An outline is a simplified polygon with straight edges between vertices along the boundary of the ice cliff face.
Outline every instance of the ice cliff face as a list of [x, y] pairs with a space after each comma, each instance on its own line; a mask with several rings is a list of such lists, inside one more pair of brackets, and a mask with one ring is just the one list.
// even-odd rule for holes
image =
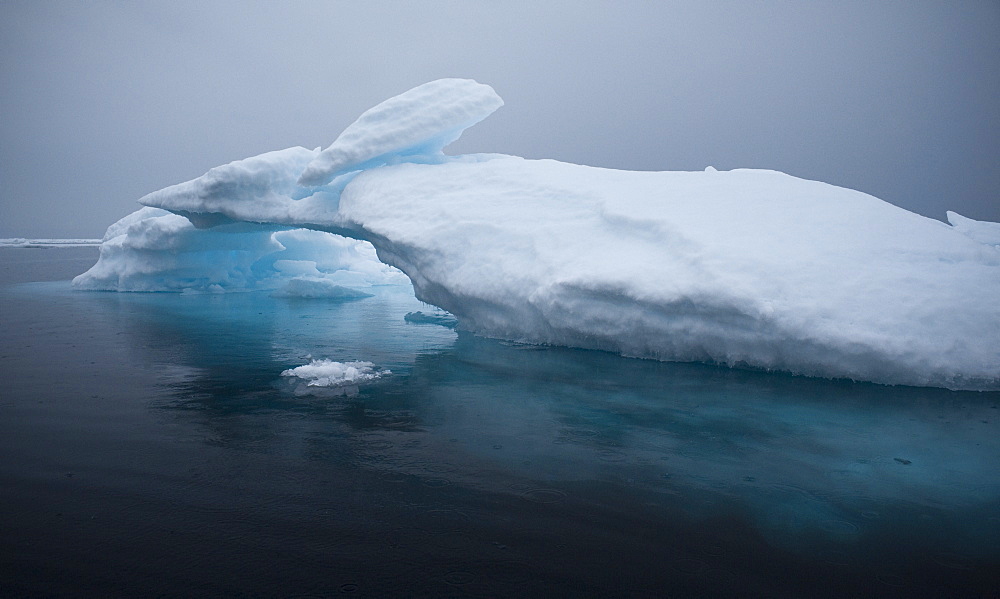
[[[866, 194], [771, 171], [629, 172], [496, 155], [444, 156], [442, 148], [503, 104], [490, 87], [466, 80], [441, 80], [420, 86], [369, 110], [324, 151], [292, 148], [230, 163], [196, 179], [144, 196], [146, 207], [109, 228], [98, 264], [74, 281], [79, 288], [122, 290], [338, 289], [395, 281], [400, 268], [411, 280], [418, 298], [454, 313], [465, 330], [506, 339], [598, 349], [663, 360], [693, 360], [894, 384], [929, 385], [960, 389], [1000, 389], [1000, 249], [996, 223], [982, 223], [949, 213], [951, 226], [902, 210]], [[372, 259], [372, 243], [382, 264]]]

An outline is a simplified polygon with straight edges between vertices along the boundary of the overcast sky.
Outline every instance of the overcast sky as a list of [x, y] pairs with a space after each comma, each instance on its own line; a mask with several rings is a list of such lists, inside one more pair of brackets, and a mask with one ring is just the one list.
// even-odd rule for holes
[[468, 77], [493, 86], [507, 104], [449, 148], [448, 153], [497, 152], [623, 169], [666, 170], [768, 168], [864, 191], [904, 208], [942, 220], [949, 209], [977, 219], [1000, 221], [1000, 2], [989, 1], [691, 1], [373, 2], [252, 1], [64, 2], [2, 0], [0, 8], [0, 237], [100, 237], [109, 224], [137, 208], [136, 199], [151, 191], [201, 175], [212, 166], [288, 146], [325, 147], [366, 108], [421, 83], [443, 77]]

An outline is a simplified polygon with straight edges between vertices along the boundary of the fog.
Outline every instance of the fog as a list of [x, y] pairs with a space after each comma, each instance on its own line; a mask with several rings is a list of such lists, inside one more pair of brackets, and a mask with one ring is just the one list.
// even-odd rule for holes
[[442, 77], [468, 77], [493, 86], [507, 104], [449, 148], [449, 153], [498, 152], [622, 169], [665, 170], [768, 168], [863, 191], [938, 220], [950, 209], [976, 219], [1000, 221], [1000, 6], [995, 2], [545, 2], [541, 3], [431, 2], [9, 2], [0, 5], [0, 237], [100, 237], [107, 225], [138, 207], [134, 200], [151, 191], [198, 176], [219, 164], [287, 146], [325, 147], [366, 108], [423, 82]]

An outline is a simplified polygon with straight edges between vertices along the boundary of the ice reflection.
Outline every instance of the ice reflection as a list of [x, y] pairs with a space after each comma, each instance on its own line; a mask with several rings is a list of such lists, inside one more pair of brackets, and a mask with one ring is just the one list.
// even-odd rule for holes
[[[942, 544], [967, 546], [971, 537], [980, 551], [997, 552], [997, 514], [1000, 480], [994, 461], [1000, 447], [997, 435], [997, 396], [881, 386], [623, 359], [609, 354], [554, 348], [527, 348], [462, 335], [449, 351], [419, 356], [406, 386], [410, 393], [406, 411], [414, 413], [438, 442], [448, 439], [448, 459], [469, 465], [467, 484], [490, 485], [478, 473], [486, 471], [557, 485], [592, 481], [689, 502], [686, 508], [708, 517], [717, 509], [748, 510], [762, 534], [797, 549], [820, 538], [847, 545], [884, 527], [885, 518], [917, 518], [892, 525], [924, 528], [934, 518], [950, 530]], [[382, 403], [392, 391], [379, 387], [365, 397], [366, 409], [386, 411]], [[399, 469], [413, 453], [400, 449]], [[380, 438], [399, 438], [386, 432]]]
[[[998, 395], [893, 387], [630, 359], [600, 352], [521, 345], [480, 338], [404, 318], [421, 305], [397, 289], [383, 289], [373, 298], [352, 302], [291, 301], [254, 294], [197, 297], [92, 295], [81, 301], [99, 305], [123, 327], [129, 342], [151, 362], [181, 366], [187, 377], [161, 379], [173, 395], [159, 406], [205, 429], [212, 444], [310, 460], [348, 461], [386, 481], [409, 482], [428, 491], [447, 487], [517, 497], [532, 504], [642, 504], [664, 519], [739, 519], [772, 544], [832, 562], [857, 560], [885, 543], [933, 548], [948, 565], [1000, 557], [1000, 473], [994, 463], [1000, 452]], [[370, 384], [301, 396], [280, 371], [306, 362], [308, 357], [370, 361], [395, 373]]]

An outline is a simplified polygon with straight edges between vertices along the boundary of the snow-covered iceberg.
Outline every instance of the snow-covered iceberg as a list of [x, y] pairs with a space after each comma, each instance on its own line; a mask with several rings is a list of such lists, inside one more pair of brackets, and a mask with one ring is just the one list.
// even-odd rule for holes
[[630, 172], [499, 155], [445, 156], [442, 147], [503, 104], [490, 87], [469, 80], [441, 80], [420, 86], [369, 110], [324, 151], [289, 148], [221, 166], [196, 179], [149, 194], [140, 200], [146, 207], [109, 228], [98, 264], [74, 281], [81, 288], [126, 290], [245, 289], [280, 286], [289, 277], [354, 279], [356, 286], [391, 281], [397, 267], [411, 279], [417, 298], [453, 313], [463, 330], [510, 340], [608, 350], [635, 357], [708, 362], [886, 383], [977, 389], [1000, 389], [1000, 225], [948, 214], [952, 226], [907, 211], [860, 192], [764, 170], [676, 172]]

